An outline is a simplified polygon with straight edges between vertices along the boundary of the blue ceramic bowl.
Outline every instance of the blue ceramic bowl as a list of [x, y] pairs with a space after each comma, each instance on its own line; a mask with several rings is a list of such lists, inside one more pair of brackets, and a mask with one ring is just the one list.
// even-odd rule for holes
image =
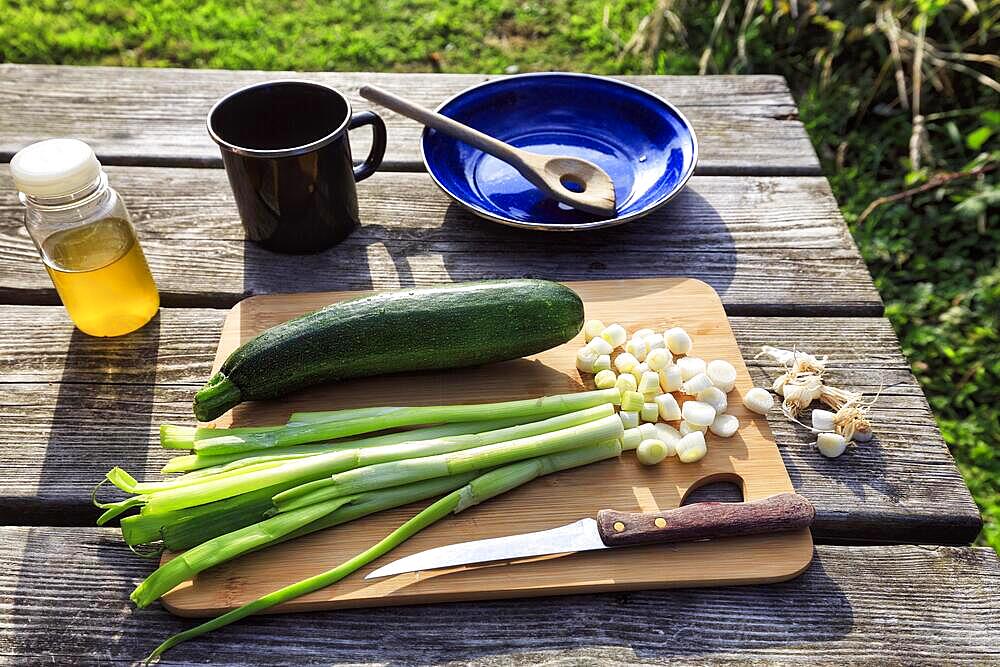
[[436, 111], [511, 144], [533, 152], [577, 156], [591, 161], [606, 171], [616, 184], [617, 217], [606, 220], [547, 198], [506, 163], [433, 129], [425, 129], [422, 140], [422, 157], [432, 178], [454, 201], [483, 218], [514, 226], [549, 231], [574, 231], [618, 225], [651, 213], [678, 193], [693, 173], [698, 156], [697, 141], [690, 123], [673, 105], [643, 89], [615, 80], [583, 74], [543, 73], [503, 77], [469, 88], [443, 103]]

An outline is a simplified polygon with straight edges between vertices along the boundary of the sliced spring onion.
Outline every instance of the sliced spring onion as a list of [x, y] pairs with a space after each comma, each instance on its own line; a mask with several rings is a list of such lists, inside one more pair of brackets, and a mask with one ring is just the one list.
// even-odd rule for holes
[[680, 440], [682, 436], [678, 430], [666, 424], [658, 423], [655, 426], [655, 438], [660, 440], [669, 445], [676, 447], [676, 443]]
[[765, 389], [754, 387], [747, 391], [743, 400], [744, 406], [750, 410], [761, 415], [765, 415], [773, 408], [774, 402], [773, 396]]
[[717, 415], [726, 412], [728, 405], [728, 401], [724, 392], [715, 386], [711, 386], [697, 393], [696, 400], [710, 404], [716, 411]]
[[674, 362], [669, 351], [665, 349], [654, 349], [647, 354], [645, 361], [651, 371], [660, 371], [669, 366]]
[[601, 355], [594, 361], [593, 368], [595, 373], [611, 369], [611, 359], [609, 355]]
[[654, 401], [658, 408], [660, 418], [666, 421], [674, 421], [682, 419], [681, 409], [676, 399], [672, 394], [666, 393], [657, 396]]
[[691, 425], [708, 427], [713, 422], [716, 416], [716, 410], [709, 404], [699, 401], [692, 401], [688, 400], [682, 405], [682, 418]]
[[658, 372], [661, 389], [665, 392], [671, 392], [680, 390], [683, 382], [683, 375], [678, 365], [672, 365]]
[[694, 431], [682, 437], [678, 442], [676, 448], [678, 457], [682, 463], [693, 463], [702, 459], [707, 453], [707, 448], [705, 440], [704, 433], [700, 431]]
[[681, 389], [682, 392], [690, 396], [695, 396], [702, 391], [713, 386], [706, 373], [699, 373], [685, 381]]
[[624, 352], [617, 355], [614, 360], [614, 365], [619, 373], [628, 373], [632, 371], [632, 369], [640, 363], [636, 357], [630, 353]]
[[656, 465], [672, 454], [671, 449], [667, 444], [657, 439], [645, 439], [639, 444], [636, 450], [636, 455], [639, 462], [644, 465]]
[[612, 345], [604, 339], [600, 337], [598, 337], [591, 340], [585, 347], [598, 355], [610, 355], [614, 349]]
[[724, 414], [718, 415], [709, 428], [712, 433], [721, 437], [727, 438], [733, 436], [737, 431], [739, 427], [739, 422], [736, 416]]
[[685, 330], [679, 327], [675, 327], [666, 331], [663, 335], [668, 349], [675, 355], [686, 355], [692, 349], [692, 340]]
[[637, 390], [638, 384], [635, 378], [631, 374], [623, 373], [616, 379], [616, 388], [623, 397], [626, 392], [633, 392]]
[[681, 421], [679, 428], [679, 433], [683, 436], [693, 432], [701, 432], [703, 433], [708, 430], [708, 426], [694, 425], [686, 421]]
[[227, 438], [217, 444], [214, 439], [195, 442], [195, 451], [200, 454], [223, 454], [236, 453], [252, 449], [266, 449], [335, 439], [365, 433], [422, 424], [447, 423], [516, 417], [535, 416], [539, 418], [566, 413], [617, 400], [613, 389], [573, 393], [500, 403], [441, 406], [402, 407], [376, 417], [371, 417], [284, 427], [274, 431], [245, 437], [237, 442]]
[[588, 373], [595, 373], [595, 365], [599, 356], [598, 352], [590, 348], [589, 345], [581, 348], [577, 352], [575, 360], [576, 368], [581, 371]]
[[594, 379], [595, 386], [600, 389], [605, 389], [615, 387], [617, 380], [617, 375], [610, 369], [600, 370], [595, 376]]
[[627, 331], [620, 324], [614, 323], [605, 328], [600, 337], [610, 343], [614, 349], [625, 344], [627, 340]]
[[605, 327], [604, 323], [597, 319], [593, 319], [585, 322], [583, 329], [583, 331], [586, 342], [590, 342], [594, 338], [599, 337], [606, 327]]
[[704, 373], [706, 369], [706, 365], [703, 359], [696, 357], [685, 357], [676, 361], [676, 364], [681, 371], [682, 378], [685, 382], [699, 374]]
[[716, 359], [708, 363], [706, 369], [706, 373], [713, 384], [722, 391], [727, 393], [734, 388], [736, 379], [736, 368], [728, 361]]
[[642, 407], [644, 400], [642, 394], [636, 391], [627, 391], [622, 394], [621, 405], [621, 409], [624, 411], [639, 411]]
[[618, 416], [623, 427], [627, 429], [637, 428], [639, 424], [639, 415], [638, 411], [629, 411], [623, 410], [618, 413]]
[[658, 405], [654, 402], [645, 402], [640, 410], [640, 419], [644, 422], [648, 422], [655, 423], [658, 419], [659, 416], [658, 411]]
[[659, 376], [657, 372], [651, 370], [647, 370], [642, 375], [638, 383], [638, 391], [645, 394], [645, 393], [658, 392], [660, 385]]
[[645, 360], [647, 353], [647, 347], [645, 342], [642, 338], [634, 337], [626, 343], [625, 350], [628, 353], [632, 354], [637, 360], [641, 362]]
[[633, 338], [637, 338], [644, 339], [650, 336], [655, 334], [655, 330], [648, 328], [642, 328], [637, 331], [633, 334]]
[[[663, 334], [653, 333], [644, 337], [649, 351], [660, 349], [666, 350], [667, 348]], [[647, 358], [649, 353], [647, 352]]]

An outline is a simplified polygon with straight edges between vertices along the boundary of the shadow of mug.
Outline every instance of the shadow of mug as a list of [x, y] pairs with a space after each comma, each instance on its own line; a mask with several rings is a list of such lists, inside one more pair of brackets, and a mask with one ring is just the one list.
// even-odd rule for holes
[[[386, 145], [386, 129], [382, 118], [369, 110], [353, 114], [347, 97], [332, 88], [307, 81], [283, 80], [255, 84], [235, 91], [218, 101], [208, 114], [208, 132], [219, 147], [247, 238], [270, 251], [298, 254], [318, 253], [342, 241], [360, 224], [355, 183], [372, 175], [381, 163]], [[369, 156], [357, 167], [353, 166], [348, 131], [366, 125], [372, 126], [373, 140]]]

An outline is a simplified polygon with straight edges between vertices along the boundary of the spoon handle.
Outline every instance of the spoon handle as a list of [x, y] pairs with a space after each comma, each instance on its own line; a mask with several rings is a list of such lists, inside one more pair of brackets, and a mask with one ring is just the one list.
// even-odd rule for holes
[[362, 97], [430, 127], [456, 138], [508, 163], [516, 165], [521, 164], [520, 150], [459, 122], [395, 95], [375, 86], [363, 85], [358, 92]]

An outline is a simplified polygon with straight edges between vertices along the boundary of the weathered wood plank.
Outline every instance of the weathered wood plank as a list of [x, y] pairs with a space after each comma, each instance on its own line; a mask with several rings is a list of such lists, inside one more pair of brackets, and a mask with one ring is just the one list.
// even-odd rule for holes
[[[189, 421], [191, 395], [209, 374], [224, 311], [203, 309], [165, 309], [147, 328], [121, 339], [93, 339], [73, 330], [59, 307], [0, 306], [0, 401], [6, 419], [0, 434], [0, 508], [12, 523], [89, 524], [97, 514], [88, 504], [92, 485], [116, 463], [141, 477], [153, 476], [169, 455], [156, 447], [156, 428], [161, 421]], [[888, 321], [881, 319], [839, 318], [788, 319], [735, 317], [730, 320], [756, 383], [767, 384], [779, 371], [774, 364], [751, 360], [761, 344], [796, 347], [834, 356], [831, 377], [840, 385], [873, 395], [884, 387], [874, 411], [877, 439], [830, 462], [813, 449], [814, 436], [774, 415], [769, 421], [795, 488], [816, 503], [818, 514], [813, 534], [819, 539], [886, 542], [969, 543], [981, 528], [978, 512], [937, 429], [927, 403], [900, 352]]]
[[[171, 650], [164, 663], [261, 664], [352, 663], [523, 665], [558, 661], [633, 664], [748, 662], [987, 664], [1000, 661], [1000, 627], [994, 621], [1000, 612], [1000, 565], [993, 550], [964, 548], [818, 546], [812, 566], [796, 580], [768, 586], [660, 591], [518, 600], [356, 610], [252, 618]], [[112, 529], [4, 528], [0, 530], [0, 652], [9, 663], [78, 661], [108, 663], [137, 662], [164, 637], [191, 626], [193, 621], [172, 617], [157, 606], [137, 611], [126, 596], [153, 566], [128, 552]]]
[[[205, 130], [206, 114], [216, 99], [238, 87], [270, 79], [294, 77], [323, 82], [347, 93], [356, 111], [370, 106], [356, 92], [363, 83], [375, 83], [432, 107], [465, 88], [493, 78], [486, 75], [335, 73], [314, 73], [86, 67], [0, 64], [0, 100], [5, 112], [0, 118], [0, 159], [7, 161], [19, 148], [46, 136], [74, 136], [92, 143], [104, 164], [179, 166], [221, 166], [220, 154]], [[776, 76], [716, 76], [692, 77], [634, 76], [620, 78], [658, 93], [681, 108], [693, 123], [701, 144], [699, 174], [820, 174], [819, 165], [783, 78]], [[389, 141], [384, 170], [423, 170], [419, 152], [420, 125], [381, 109], [388, 126]], [[356, 158], [367, 154], [370, 135], [361, 130], [352, 140]]]
[[[378, 174], [359, 187], [363, 226], [341, 244], [315, 256], [275, 255], [245, 241], [226, 176], [217, 169], [109, 168], [109, 176], [130, 208], [166, 306], [230, 306], [247, 295], [281, 292], [388, 288], [497, 277], [530, 276], [566, 280], [664, 276], [692, 276], [710, 283], [720, 294], [729, 314], [881, 315], [882, 303], [824, 179], [793, 177], [695, 177], [681, 195], [662, 210], [634, 224], [583, 234], [555, 235], [508, 228], [481, 220], [455, 205], [433, 185], [427, 174]], [[21, 221], [21, 207], [11, 189], [0, 190], [0, 302], [56, 304], [56, 295]], [[6, 166], [0, 166], [0, 179], [8, 177]]]

